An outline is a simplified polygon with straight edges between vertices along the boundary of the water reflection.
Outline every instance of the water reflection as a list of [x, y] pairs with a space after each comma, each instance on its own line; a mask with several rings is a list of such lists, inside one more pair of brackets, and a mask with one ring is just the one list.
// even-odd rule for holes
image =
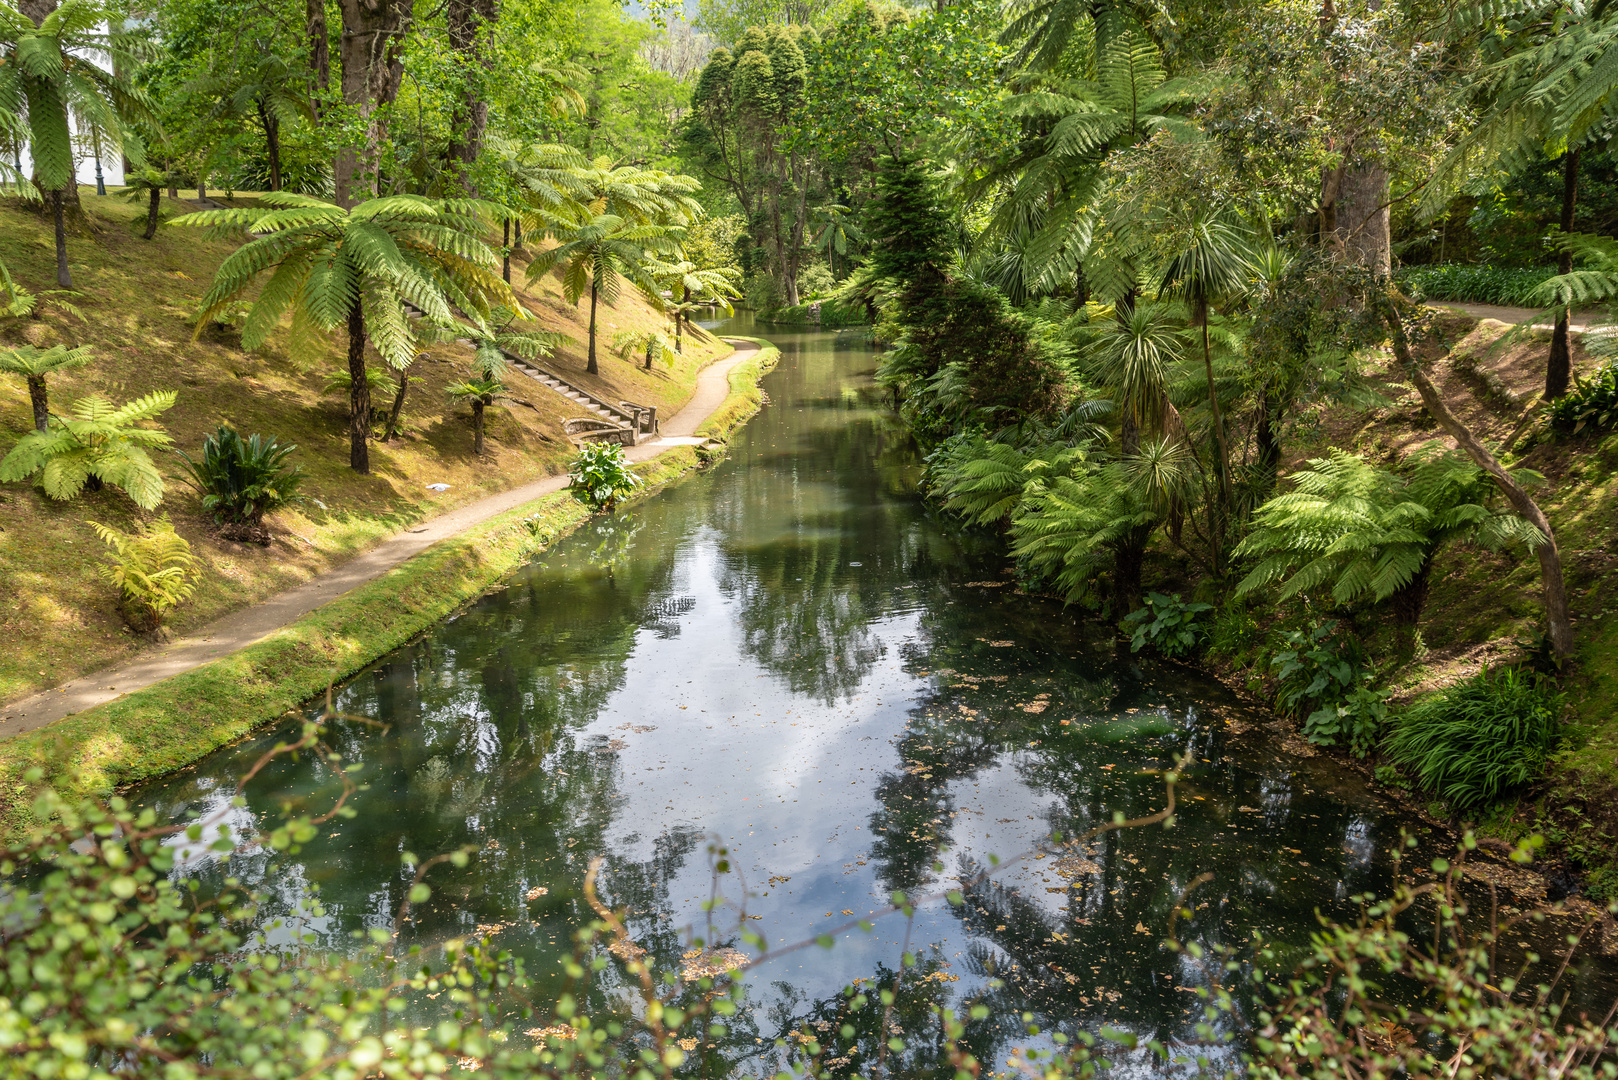
[[[1057, 605], [1018, 596], [991, 536], [961, 533], [913, 495], [921, 461], [871, 386], [871, 353], [824, 335], [783, 335], [784, 360], [766, 385], [773, 404], [739, 436], [729, 459], [618, 516], [596, 518], [501, 588], [341, 688], [339, 708], [387, 724], [338, 723], [331, 737], [345, 761], [362, 764], [356, 818], [333, 825], [290, 861], [248, 854], [230, 869], [273, 893], [268, 912], [329, 949], [349, 948], [353, 931], [390, 926], [412, 878], [401, 856], [475, 847], [470, 865], [433, 871], [434, 895], [401, 930], [406, 945], [484, 932], [525, 960], [537, 1004], [557, 993], [571, 931], [591, 916], [580, 889], [591, 857], [603, 856], [602, 891], [657, 968], [678, 971], [692, 926], [712, 944], [740, 946], [733, 918], [705, 930], [719, 844], [734, 869], [720, 884], [773, 947], [883, 908], [892, 890], [936, 890], [971, 881], [961, 908], [938, 903], [841, 937], [838, 947], [771, 958], [745, 975], [754, 1007], [695, 1052], [708, 1076], [788, 1065], [812, 1031], [850, 1076], [866, 1072], [886, 1041], [876, 1009], [852, 1012], [843, 986], [891, 987], [906, 936], [923, 961], [904, 975], [893, 1022], [909, 1033], [929, 1031], [931, 1005], [984, 997], [994, 1008], [967, 1036], [980, 1059], [999, 1061], [1025, 1037], [1018, 1014], [1072, 1036], [1113, 1024], [1162, 1041], [1193, 1039], [1203, 974], [1159, 945], [1174, 904], [1198, 873], [1216, 876], [1190, 896], [1181, 934], [1209, 948], [1243, 943], [1254, 928], [1301, 943], [1322, 913], [1346, 915], [1351, 895], [1389, 886], [1389, 853], [1402, 824], [1325, 758], [1292, 758], [1216, 684], [1124, 657]], [[181, 821], [218, 807], [269, 737], [217, 754], [193, 770], [135, 795]], [[322, 806], [341, 779], [309, 759], [276, 762], [249, 789], [237, 825], [273, 819], [283, 805]], [[1089, 844], [1061, 846], [981, 878], [994, 857], [1025, 851], [1056, 829], [1069, 836], [1162, 806], [1165, 769], [1189, 754], [1175, 827], [1104, 833]], [[616, 959], [576, 992], [588, 1008], [621, 1007], [629, 985]], [[932, 1039], [912, 1039], [909, 1075], [953, 1075]]]

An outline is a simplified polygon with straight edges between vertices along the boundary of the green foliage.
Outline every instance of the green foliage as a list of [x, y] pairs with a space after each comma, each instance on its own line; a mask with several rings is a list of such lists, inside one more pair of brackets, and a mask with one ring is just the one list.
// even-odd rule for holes
[[1176, 658], [1190, 655], [1206, 635], [1206, 629], [1197, 621], [1200, 615], [1213, 609], [1212, 605], [1198, 602], [1188, 603], [1181, 600], [1179, 594], [1167, 595], [1150, 591], [1145, 598], [1145, 606], [1125, 616], [1122, 623], [1131, 633], [1131, 652], [1137, 652], [1149, 645], [1166, 657]]
[[451, 400], [468, 402], [472, 406], [474, 437], [474, 453], [482, 456], [485, 446], [485, 429], [484, 410], [506, 391], [503, 382], [496, 376], [485, 371], [472, 380], [453, 384], [445, 389]]
[[[334, 369], [327, 372], [321, 387], [325, 393], [347, 396], [351, 391], [353, 380], [350, 372], [345, 369]], [[374, 393], [391, 391], [394, 387], [394, 381], [385, 370], [368, 367], [365, 372], [365, 381], [369, 390]]]
[[67, 417], [50, 416], [48, 431], [29, 431], [0, 463], [0, 483], [34, 477], [49, 498], [66, 501], [77, 496], [87, 485], [98, 487], [103, 484], [123, 489], [141, 509], [154, 509], [164, 496], [165, 482], [146, 450], [167, 447], [173, 440], [162, 430], [138, 426], [170, 409], [177, 399], [174, 391], [157, 391], [119, 407], [97, 395], [76, 400]]
[[176, 534], [170, 521], [165, 517], [138, 533], [126, 533], [96, 522], [88, 522], [112, 552], [100, 566], [101, 576], [119, 590], [126, 618], [134, 629], [147, 632], [161, 625], [171, 610], [193, 594], [198, 563], [187, 541]]
[[204, 508], [221, 524], [261, 526], [264, 515], [302, 499], [298, 490], [305, 478], [300, 466], [286, 464], [287, 460], [298, 448], [294, 445], [282, 445], [274, 438], [255, 434], [244, 440], [234, 429], [223, 425], [215, 433], [205, 438], [200, 460], [194, 460], [182, 451], [176, 451], [184, 462], [188, 481], [200, 494]]
[[1354, 642], [1339, 632], [1337, 623], [1328, 619], [1309, 628], [1283, 631], [1267, 665], [1277, 682], [1276, 704], [1284, 711], [1302, 718], [1304, 734], [1310, 741], [1323, 745], [1346, 745], [1362, 757], [1374, 743], [1386, 716], [1387, 691], [1371, 688], [1372, 673], [1360, 667]]
[[1539, 291], [1545, 283], [1556, 276], [1555, 268], [1515, 268], [1460, 264], [1434, 264], [1405, 267], [1396, 276], [1401, 285], [1427, 299], [1455, 301], [1523, 307], [1539, 307]]
[[27, 345], [0, 349], [0, 372], [22, 376], [29, 387], [36, 429], [43, 432], [48, 428], [49, 417], [46, 376], [59, 371], [84, 366], [93, 360], [89, 347], [71, 348], [58, 346], [42, 349]]
[[1425, 787], [1458, 808], [1471, 809], [1493, 801], [1508, 790], [1533, 780], [1555, 744], [1562, 699], [1549, 684], [1518, 668], [1490, 670], [1421, 699], [1395, 717], [1386, 745], [1389, 756]]
[[631, 466], [620, 444], [595, 442], [584, 445], [569, 466], [570, 489], [579, 500], [595, 509], [612, 510], [618, 501], [633, 492], [642, 482]]
[[1618, 427], [1618, 365], [1610, 362], [1603, 366], [1594, 378], [1586, 380], [1575, 377], [1575, 386], [1570, 392], [1550, 402], [1548, 412], [1552, 429], [1562, 435], [1570, 436], [1582, 433], [1587, 427], [1597, 430]]
[[[1366, 597], [1377, 602], [1404, 592], [1412, 622], [1420, 612], [1431, 555], [1446, 541], [1463, 538], [1487, 547], [1500, 547], [1514, 540], [1532, 548], [1542, 541], [1538, 532], [1514, 514], [1489, 508], [1497, 491], [1484, 472], [1458, 452], [1439, 453], [1432, 445], [1417, 453], [1408, 480], [1337, 448], [1291, 476], [1294, 489], [1270, 499], [1256, 511], [1254, 531], [1235, 549], [1236, 556], [1258, 556], [1259, 562], [1237, 586], [1238, 596], [1281, 582], [1281, 599], [1330, 586], [1333, 601], [1344, 605]], [[1519, 469], [1519, 480], [1536, 475]]]

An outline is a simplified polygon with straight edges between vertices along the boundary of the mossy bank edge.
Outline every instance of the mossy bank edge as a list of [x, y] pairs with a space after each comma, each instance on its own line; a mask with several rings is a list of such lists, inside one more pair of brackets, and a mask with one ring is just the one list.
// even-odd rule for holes
[[[0, 834], [14, 838], [38, 823], [32, 810], [38, 785], [26, 775], [32, 769], [42, 769], [43, 781], [65, 796], [105, 796], [118, 788], [174, 771], [288, 714], [484, 594], [490, 586], [589, 519], [591, 512], [566, 491], [541, 497], [439, 543], [373, 581], [359, 587], [247, 648], [0, 744]], [[698, 434], [721, 442], [760, 410], [765, 399], [758, 382], [779, 361], [780, 351], [762, 338], [733, 338], [754, 341], [761, 347], [730, 371], [728, 397], [700, 427]], [[643, 498], [712, 456], [693, 446], [676, 446], [635, 468], [645, 482], [635, 498]]]

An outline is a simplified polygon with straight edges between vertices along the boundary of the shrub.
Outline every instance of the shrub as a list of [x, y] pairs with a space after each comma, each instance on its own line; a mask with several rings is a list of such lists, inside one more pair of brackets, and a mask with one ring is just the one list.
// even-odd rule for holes
[[50, 416], [48, 431], [33, 431], [24, 436], [0, 464], [0, 482], [21, 480], [35, 475], [48, 498], [70, 500], [85, 489], [96, 490], [105, 484], [123, 489], [141, 509], [154, 509], [163, 497], [165, 485], [146, 449], [169, 446], [171, 439], [164, 431], [137, 426], [172, 408], [176, 398], [174, 391], [154, 392], [120, 407], [97, 395], [77, 400], [71, 407], [69, 417]]
[[297, 492], [305, 477], [300, 467], [287, 465], [287, 458], [298, 449], [295, 445], [281, 445], [274, 439], [255, 434], [244, 440], [235, 430], [222, 425], [215, 434], [205, 437], [200, 462], [177, 450], [185, 464], [188, 482], [200, 493], [203, 505], [226, 530], [252, 533], [248, 537], [267, 544], [268, 534], [263, 534], [262, 521], [264, 515], [302, 498]]
[[1346, 744], [1360, 757], [1372, 746], [1386, 715], [1387, 692], [1370, 687], [1372, 673], [1360, 667], [1353, 644], [1337, 635], [1337, 623], [1327, 619], [1306, 630], [1299, 629], [1282, 632], [1281, 649], [1272, 656], [1268, 665], [1277, 680], [1277, 703], [1282, 710], [1303, 718], [1304, 737], [1319, 745]]
[[1197, 621], [1198, 616], [1213, 609], [1209, 603], [1183, 603], [1178, 594], [1170, 595], [1152, 592], [1145, 597], [1145, 606], [1124, 617], [1124, 626], [1132, 629], [1131, 652], [1137, 652], [1149, 644], [1165, 657], [1179, 657], [1189, 655], [1206, 635], [1205, 629]]
[[590, 443], [583, 446], [569, 467], [570, 488], [578, 499], [595, 509], [612, 510], [618, 500], [626, 496], [642, 483], [640, 477], [634, 473], [621, 445], [614, 443]]
[[1481, 674], [1422, 699], [1395, 717], [1387, 745], [1389, 756], [1423, 785], [1458, 808], [1471, 808], [1492, 801], [1505, 791], [1532, 779], [1555, 744], [1560, 699], [1546, 683], [1519, 669], [1509, 668]]
[[131, 629], [145, 633], [154, 631], [163, 624], [172, 609], [193, 594], [197, 562], [187, 541], [176, 534], [171, 523], [165, 518], [141, 533], [125, 533], [94, 521], [88, 522], [113, 552], [100, 566], [102, 577], [120, 590], [120, 608]]
[[1608, 362], [1594, 378], [1588, 381], [1576, 379], [1574, 390], [1548, 404], [1551, 429], [1563, 435], [1577, 435], [1588, 426], [1597, 430], [1618, 427], [1618, 365]]
[[1401, 284], [1419, 291], [1429, 299], [1528, 307], [1542, 306], [1535, 294], [1542, 284], [1557, 275], [1555, 267], [1517, 268], [1456, 264], [1435, 264], [1402, 269], [1398, 276]]

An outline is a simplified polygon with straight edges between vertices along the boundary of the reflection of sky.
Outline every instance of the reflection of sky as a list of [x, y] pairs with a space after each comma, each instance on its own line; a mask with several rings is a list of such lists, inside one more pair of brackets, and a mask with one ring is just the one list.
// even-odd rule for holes
[[[1071, 1034], [1112, 1023], [1151, 1037], [1188, 1037], [1202, 1010], [1191, 989], [1206, 980], [1159, 946], [1175, 902], [1199, 872], [1217, 875], [1189, 896], [1184, 935], [1209, 947], [1243, 942], [1253, 927], [1302, 939], [1315, 912], [1387, 882], [1374, 805], [1327, 758], [1293, 760], [1258, 731], [1232, 739], [1219, 716], [1238, 706], [1217, 686], [1128, 657], [1117, 662], [1060, 607], [983, 585], [1004, 580], [1004, 563], [947, 530], [902, 491], [914, 474], [873, 467], [872, 461], [915, 461], [883, 412], [843, 389], [868, 386], [869, 356], [791, 345], [767, 388], [774, 405], [744, 430], [727, 462], [637, 507], [631, 519], [599, 518], [497, 592], [351, 683], [340, 704], [394, 723], [389, 734], [343, 730], [343, 753], [365, 764], [355, 822], [335, 822], [273, 881], [273, 913], [296, 915], [318, 882], [327, 913], [308, 927], [336, 948], [353, 929], [389, 925], [404, 888], [399, 853], [481, 848], [472, 868], [434, 871], [435, 898], [419, 932], [431, 941], [489, 926], [542, 977], [554, 970], [554, 943], [583, 916], [577, 886], [590, 854], [609, 856], [602, 890], [663, 964], [679, 957], [674, 928], [702, 925], [713, 878], [703, 850], [709, 836], [729, 849], [734, 869], [721, 888], [746, 909], [746, 926], [779, 947], [883, 908], [894, 887], [940, 890], [1042, 840], [1162, 806], [1164, 770], [1178, 753], [1191, 754], [1175, 827], [1134, 830], [1017, 862], [969, 890], [965, 909], [928, 902], [908, 928], [900, 917], [844, 933], [836, 950], [807, 949], [767, 960], [747, 975], [759, 1001], [797, 1009], [897, 961], [907, 928], [913, 950], [934, 949], [955, 998], [986, 992], [991, 976], [1007, 980], [1006, 1001]], [[312, 764], [276, 766], [252, 810], [229, 809], [230, 784], [250, 746], [172, 782], [169, 806], [192, 820], [223, 808], [235, 829], [326, 782]], [[715, 916], [728, 933], [736, 914]]]

